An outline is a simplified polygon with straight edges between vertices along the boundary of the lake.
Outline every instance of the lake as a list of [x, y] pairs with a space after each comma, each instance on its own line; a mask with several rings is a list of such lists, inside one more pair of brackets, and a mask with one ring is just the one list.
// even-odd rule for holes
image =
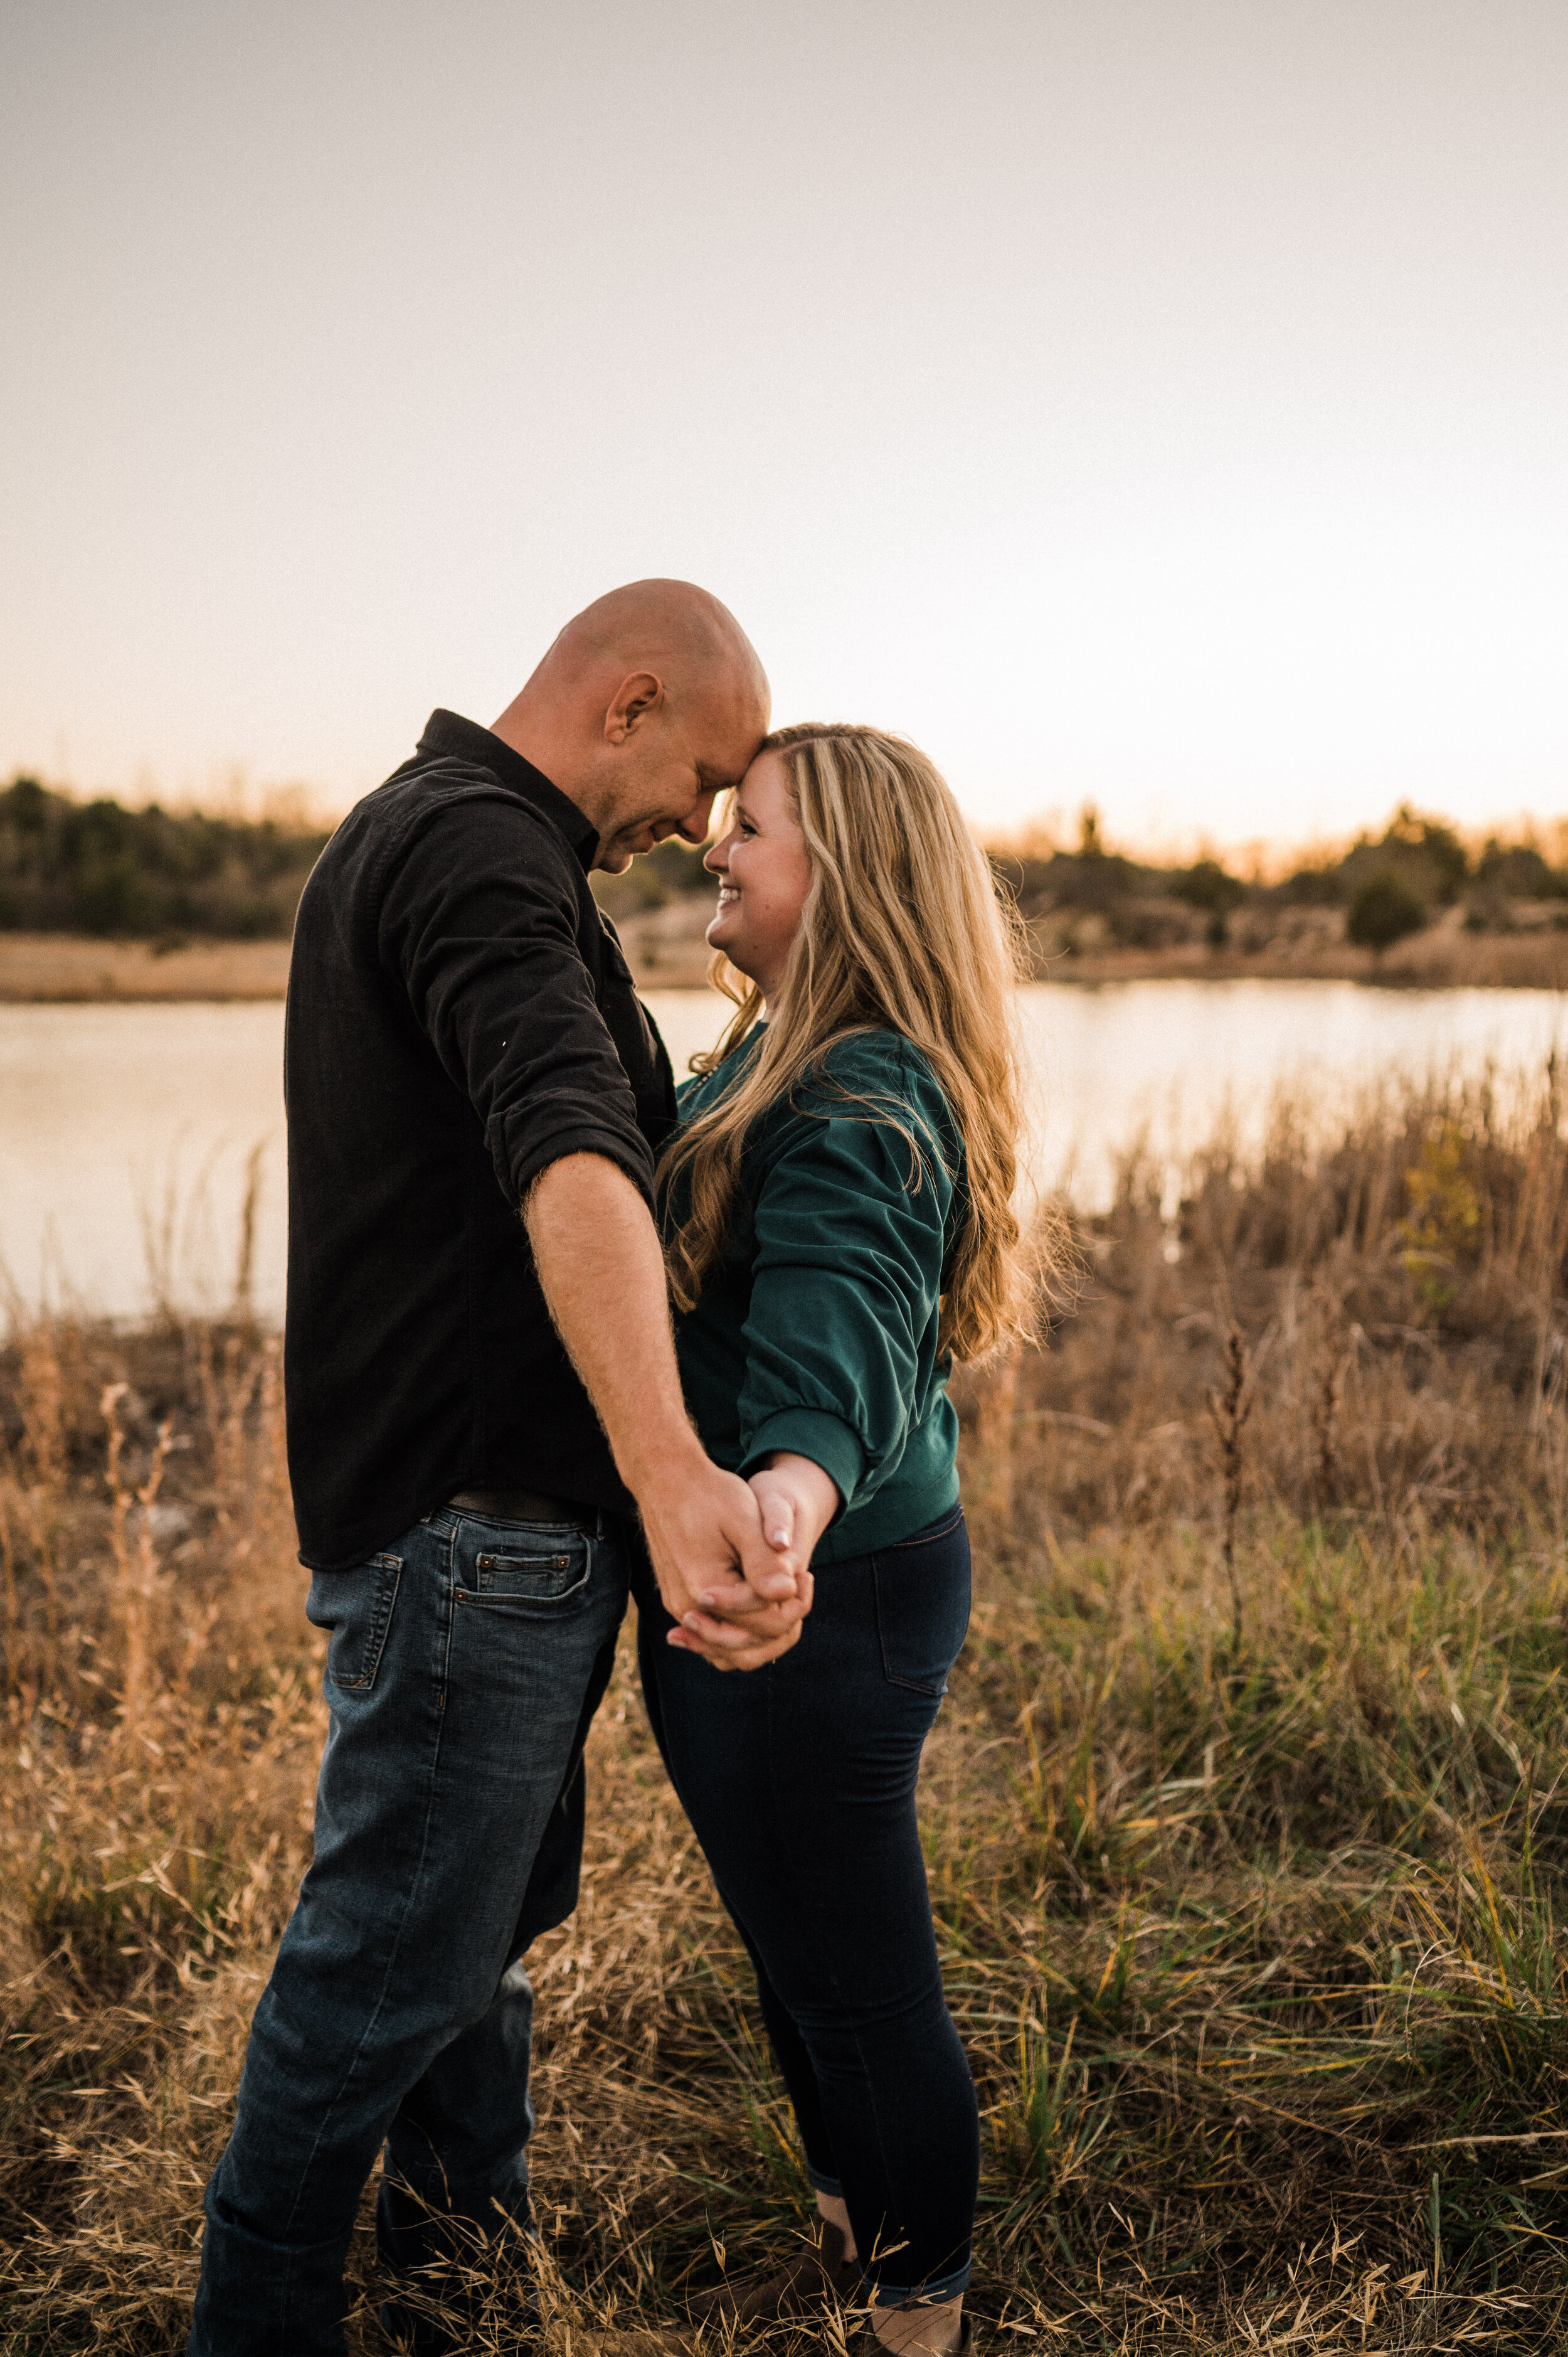
[[[285, 1235], [281, 1071], [283, 1006], [278, 1004], [0, 1006], [0, 1268], [13, 1297], [133, 1317], [162, 1297], [188, 1308], [220, 1308], [232, 1297], [244, 1199], [252, 1168], [256, 1185], [252, 1298], [264, 1316], [282, 1312]], [[1174, 982], [1031, 986], [1022, 999], [1036, 1102], [1037, 1176], [1049, 1184], [1066, 1177], [1087, 1207], [1106, 1200], [1117, 1151], [1142, 1127], [1172, 1167], [1228, 1107], [1243, 1138], [1256, 1136], [1275, 1088], [1297, 1083], [1326, 1109], [1382, 1071], [1538, 1064], [1560, 1039], [1568, 1010], [1558, 993], [1523, 990], [1381, 991], [1347, 983]], [[645, 994], [677, 1065], [713, 1041], [727, 1009], [709, 993], [668, 991]]]

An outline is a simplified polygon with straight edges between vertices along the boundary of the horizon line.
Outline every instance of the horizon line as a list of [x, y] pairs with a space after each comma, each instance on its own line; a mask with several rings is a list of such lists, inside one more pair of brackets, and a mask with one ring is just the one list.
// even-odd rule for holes
[[[1489, 821], [1467, 823], [1403, 794], [1377, 819], [1354, 828], [1295, 836], [1257, 834], [1229, 838], [1201, 825], [1151, 840], [1101, 831], [1100, 847], [1106, 855], [1152, 868], [1180, 868], [1209, 858], [1247, 880], [1265, 883], [1299, 869], [1334, 865], [1360, 843], [1380, 841], [1401, 816], [1448, 828], [1472, 856], [1490, 842], [1534, 845], [1557, 865], [1568, 865], [1568, 810], [1548, 817], [1526, 807]], [[16, 764], [0, 792], [24, 778], [33, 779], [48, 791], [82, 806], [103, 800], [131, 813], [156, 808], [176, 818], [198, 816], [245, 824], [274, 823], [298, 833], [332, 832], [364, 796], [342, 801], [302, 779], [253, 784], [239, 764], [212, 792], [93, 789], [49, 777], [39, 767]], [[1075, 805], [1070, 819], [1059, 802], [1005, 824], [988, 823], [960, 801], [965, 821], [988, 854], [1021, 858], [1045, 858], [1075, 852], [1088, 814], [1103, 829], [1102, 805], [1090, 794]]]

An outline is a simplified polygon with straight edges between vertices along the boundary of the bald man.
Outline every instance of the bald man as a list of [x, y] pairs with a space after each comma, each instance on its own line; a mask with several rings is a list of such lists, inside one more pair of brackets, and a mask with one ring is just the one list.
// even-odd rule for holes
[[794, 1642], [808, 1601], [763, 1542], [752, 1491], [706, 1459], [681, 1402], [652, 1201], [653, 1158], [674, 1117], [671, 1066], [587, 882], [673, 834], [700, 843], [717, 791], [739, 780], [769, 723], [767, 677], [737, 622], [714, 597], [686, 583], [651, 580], [610, 593], [568, 624], [491, 730], [437, 710], [413, 757], [344, 821], [307, 884], [295, 933], [285, 1039], [291, 1216], [285, 1362], [290, 1467], [312, 1621], [329, 1632], [325, 1686], [331, 1725], [318, 1783], [315, 1856], [253, 2021], [231, 2138], [210, 2182], [190, 2357], [304, 2357], [342, 2350], [343, 2265], [361, 2190], [384, 2143], [377, 2230], [392, 2331], [421, 2352], [458, 2346], [465, 2296], [448, 2264], [527, 2285], [530, 1991], [522, 1952], [575, 1904], [583, 1816], [583, 1743], [613, 1662], [638, 1521], [674, 1618], [703, 1606], [704, 1651], [716, 1668], [754, 1668]]

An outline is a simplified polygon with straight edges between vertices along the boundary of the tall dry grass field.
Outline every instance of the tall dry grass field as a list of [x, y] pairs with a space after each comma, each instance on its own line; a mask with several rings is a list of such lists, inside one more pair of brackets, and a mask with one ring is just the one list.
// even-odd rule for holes
[[[1556, 1921], [1568, 1848], [1566, 1285], [1568, 1157], [1554, 1073], [1535, 1083], [1391, 1091], [1327, 1135], [1287, 1107], [1250, 1165], [1214, 1141], [1165, 1218], [1161, 1172], [1134, 1153], [1110, 1215], [1075, 1223], [1081, 1278], [1042, 1347], [961, 1386], [978, 1589], [972, 1636], [927, 1760], [924, 1819], [949, 1988], [981, 2088], [986, 2151], [974, 2305], [995, 2351], [1537, 2351], [1559, 2344], [1568, 2236], [1568, 1946]], [[134, 1333], [63, 1320], [19, 1325], [3, 1359], [0, 1538], [8, 1717], [0, 1775], [5, 2033], [0, 2181], [0, 2349], [175, 2351], [196, 2277], [201, 2185], [224, 2136], [250, 2014], [306, 1861], [323, 1706], [289, 1521], [275, 1339], [248, 1324], [166, 1323]], [[535, 1951], [542, 2022], [537, 2169], [550, 2337], [563, 2352], [620, 2326], [679, 2326], [685, 2288], [779, 2246], [809, 2197], [738, 1951], [658, 1764], [625, 1660], [593, 1737], [590, 1853], [577, 1915]], [[369, 2239], [355, 2249], [355, 2348], [377, 2349]]]

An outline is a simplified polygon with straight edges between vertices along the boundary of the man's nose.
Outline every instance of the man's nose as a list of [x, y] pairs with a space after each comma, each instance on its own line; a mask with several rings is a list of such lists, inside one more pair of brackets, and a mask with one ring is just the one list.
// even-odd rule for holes
[[677, 831], [683, 840], [693, 845], [701, 844], [709, 831], [715, 797], [714, 791], [701, 795], [691, 812], [678, 823]]

